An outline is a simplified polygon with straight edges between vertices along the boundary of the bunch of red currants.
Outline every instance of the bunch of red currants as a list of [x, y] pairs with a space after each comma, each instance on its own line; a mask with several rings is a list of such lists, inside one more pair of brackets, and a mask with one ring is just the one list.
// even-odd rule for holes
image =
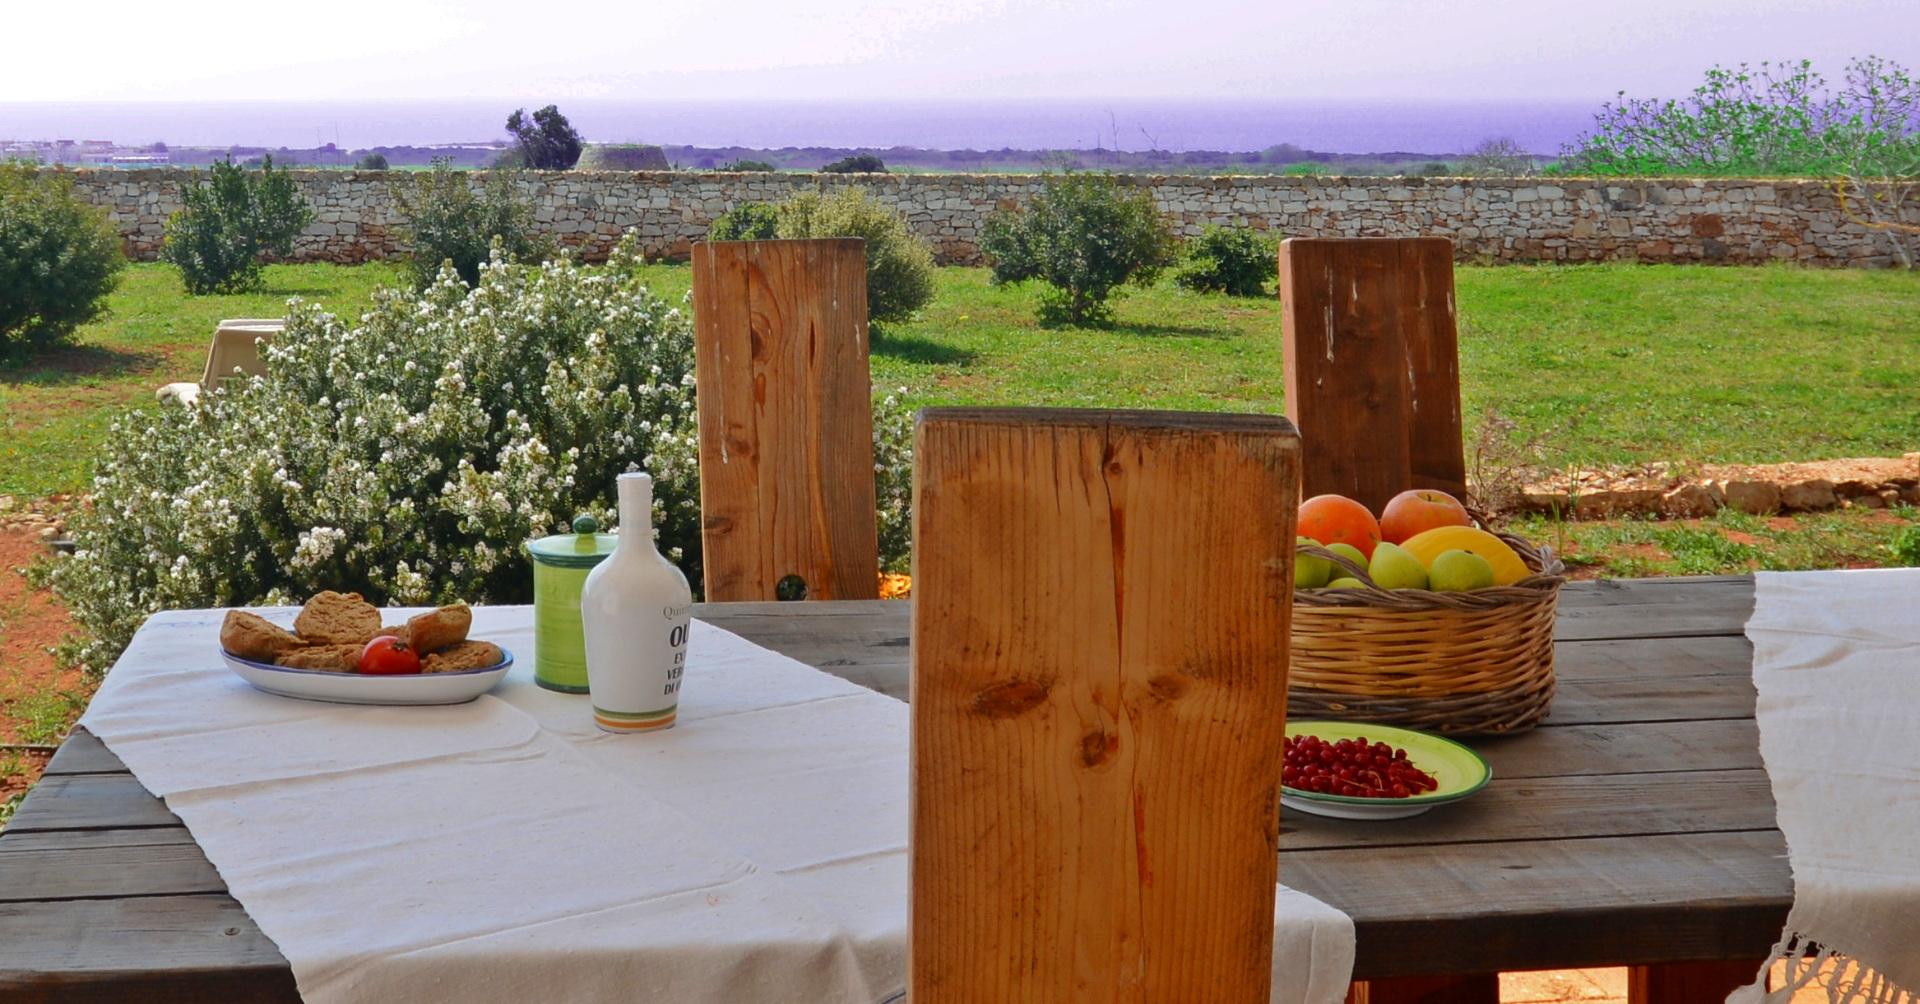
[[1354, 797], [1379, 798], [1405, 798], [1436, 790], [1439, 784], [1432, 776], [1412, 765], [1405, 750], [1380, 742], [1369, 744], [1364, 737], [1327, 742], [1316, 736], [1286, 737], [1284, 745], [1283, 785], [1300, 791]]

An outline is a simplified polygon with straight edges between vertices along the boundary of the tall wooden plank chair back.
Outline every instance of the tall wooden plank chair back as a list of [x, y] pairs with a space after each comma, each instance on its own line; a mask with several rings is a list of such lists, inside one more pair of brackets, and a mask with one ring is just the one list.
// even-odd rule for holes
[[1280, 416], [998, 409], [930, 409], [916, 423], [914, 611], [912, 634], [909, 994], [913, 1004], [990, 1001], [1067, 1002], [1266, 1001], [1272, 952], [1278, 821], [1299, 446], [1292, 424]]
[[878, 563], [864, 241], [852, 239], [698, 242], [692, 252], [705, 598], [711, 601], [878, 598]]
[[1348, 495], [1377, 512], [1395, 495], [1410, 488], [1438, 489], [1463, 497], [1465, 482], [1451, 241], [1444, 237], [1339, 239], [1294, 237], [1281, 243], [1278, 284], [1282, 301], [1286, 412], [1299, 428], [1303, 443], [1303, 490], [1307, 496], [1329, 493]]

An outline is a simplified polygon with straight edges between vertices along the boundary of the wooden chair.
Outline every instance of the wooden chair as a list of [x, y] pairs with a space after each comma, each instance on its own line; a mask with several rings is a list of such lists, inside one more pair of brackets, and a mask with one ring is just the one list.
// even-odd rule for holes
[[1300, 430], [1303, 443], [1303, 490], [1306, 497], [1330, 492], [1347, 495], [1378, 511], [1392, 496], [1410, 488], [1432, 488], [1463, 496], [1465, 483], [1451, 240], [1436, 238], [1290, 238], [1280, 245], [1279, 286], [1282, 298], [1286, 410]]
[[878, 598], [878, 562], [864, 249], [860, 239], [699, 242], [692, 251], [705, 597], [709, 601]]
[[1266, 1001], [1269, 989], [1288, 636], [1300, 443], [1290, 423], [1278, 416], [992, 409], [929, 409], [916, 427], [915, 593], [912, 644], [911, 876], [908, 999], [917, 1004], [945, 1002]]

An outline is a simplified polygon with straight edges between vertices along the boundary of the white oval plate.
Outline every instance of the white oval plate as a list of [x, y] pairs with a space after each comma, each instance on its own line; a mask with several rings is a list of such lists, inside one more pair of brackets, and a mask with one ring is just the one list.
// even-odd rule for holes
[[367, 675], [288, 668], [243, 659], [222, 650], [222, 656], [235, 673], [260, 691], [298, 699], [361, 705], [442, 705], [469, 702], [491, 689], [507, 674], [513, 663], [512, 653], [502, 648], [503, 659], [497, 666], [451, 673], [391, 675]]

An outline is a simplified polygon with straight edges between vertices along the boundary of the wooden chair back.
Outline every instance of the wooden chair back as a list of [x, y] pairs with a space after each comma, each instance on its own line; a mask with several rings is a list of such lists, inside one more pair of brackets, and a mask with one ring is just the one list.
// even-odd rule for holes
[[864, 241], [851, 239], [698, 242], [692, 252], [705, 598], [711, 602], [792, 598], [795, 578], [805, 599], [860, 599], [878, 596], [878, 563]]
[[1266, 1001], [1270, 977], [1299, 444], [1290, 422], [1278, 416], [996, 409], [929, 409], [916, 428], [914, 613], [912, 633], [911, 877], [908, 999], [917, 1004], [947, 1002]]
[[1286, 411], [1303, 438], [1303, 492], [1308, 496], [1334, 492], [1354, 498], [1377, 512], [1394, 495], [1411, 488], [1432, 488], [1463, 496], [1465, 483], [1451, 240], [1437, 238], [1291, 238], [1281, 244], [1278, 282], [1282, 298]]

